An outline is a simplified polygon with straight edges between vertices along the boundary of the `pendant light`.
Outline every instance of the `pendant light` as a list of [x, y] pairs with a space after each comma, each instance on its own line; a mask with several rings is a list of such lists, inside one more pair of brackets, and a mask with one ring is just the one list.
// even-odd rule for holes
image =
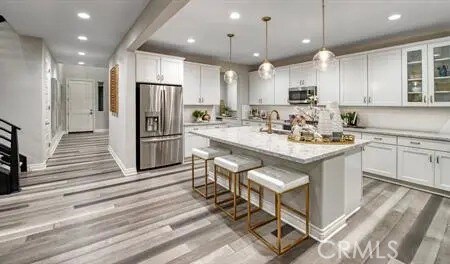
[[228, 84], [232, 84], [237, 81], [238, 76], [236, 72], [235, 71], [231, 69], [231, 61], [232, 43], [232, 39], [234, 36], [234, 34], [230, 33], [226, 35], [229, 37], [229, 65], [228, 69], [224, 74], [224, 81]]
[[313, 59], [313, 63], [315, 68], [320, 71], [326, 71], [328, 67], [336, 63], [337, 62], [335, 54], [329, 50], [325, 48], [325, 0], [322, 0], [322, 47], [315, 55]]
[[268, 23], [271, 19], [271, 17], [266, 16], [262, 18], [262, 21], [264, 21], [266, 25], [266, 35], [265, 58], [264, 62], [260, 65], [258, 71], [261, 78], [265, 80], [271, 79], [274, 76], [275, 70], [274, 66], [269, 62], [267, 58], [268, 56]]

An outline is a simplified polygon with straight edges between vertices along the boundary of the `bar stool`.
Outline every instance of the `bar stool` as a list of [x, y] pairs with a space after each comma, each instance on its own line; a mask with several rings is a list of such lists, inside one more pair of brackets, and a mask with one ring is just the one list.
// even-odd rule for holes
[[[258, 168], [262, 166], [262, 161], [254, 158], [242, 155], [225, 155], [227, 156], [216, 157], [214, 160], [214, 202], [215, 206], [223, 211], [235, 221], [247, 215], [245, 213], [237, 216], [237, 211], [238, 199], [240, 203], [243, 199], [241, 196], [241, 186], [247, 187], [248, 194], [252, 191], [259, 194], [259, 207], [254, 212], [261, 209], [261, 188], [258, 190], [248, 188], [240, 179], [243, 174], [250, 170]], [[217, 184], [217, 177], [219, 175], [228, 178], [228, 183], [229, 191], [234, 195], [230, 198], [222, 201], [218, 201]], [[222, 205], [232, 201], [233, 203], [233, 208], [231, 213], [226, 210]], [[252, 203], [248, 202], [249, 206]], [[232, 183], [234, 184], [232, 189]]]
[[[256, 224], [252, 226], [251, 219], [252, 211], [250, 211], [250, 207], [248, 207], [248, 231], [254, 235], [265, 244], [274, 252], [279, 255], [283, 254], [309, 237], [309, 185], [309, 176], [303, 173], [279, 168], [272, 166], [266, 166], [248, 172], [248, 185], [250, 189], [253, 183], [273, 191], [275, 194], [275, 217], [263, 222]], [[305, 235], [300, 238], [293, 243], [286, 246], [282, 247], [281, 243], [282, 239], [281, 234], [281, 210], [282, 206], [292, 212], [305, 218], [306, 226]], [[305, 211], [304, 213], [282, 203], [282, 194], [302, 187], [305, 192]], [[276, 220], [277, 222], [277, 232], [276, 247], [259, 234], [256, 229]], [[249, 195], [247, 199], [251, 199]]]
[[[227, 155], [231, 153], [230, 150], [214, 147], [204, 147], [202, 148], [193, 148], [192, 151], [192, 189], [197, 192], [203, 197], [207, 199], [211, 198], [214, 195], [212, 194], [208, 196], [208, 185], [214, 184], [212, 182], [208, 182], [208, 173], [207, 164], [209, 160], [212, 160], [217, 157]], [[200, 159], [204, 161], [205, 175], [205, 183], [201, 185], [195, 186], [195, 181], [194, 164], [195, 158]], [[201, 187], [205, 187], [205, 192], [203, 193], [200, 189]]]

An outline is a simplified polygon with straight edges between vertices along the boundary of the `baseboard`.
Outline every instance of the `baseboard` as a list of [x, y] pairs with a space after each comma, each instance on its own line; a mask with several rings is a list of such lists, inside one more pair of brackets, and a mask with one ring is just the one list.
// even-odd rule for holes
[[108, 129], [94, 129], [94, 133], [107, 132], [110, 130]]
[[46, 162], [41, 163], [29, 164], [27, 169], [29, 170], [27, 171], [36, 171], [46, 169]]
[[137, 169], [135, 168], [126, 168], [125, 166], [118, 156], [114, 151], [110, 145], [108, 145], [108, 150], [119, 167], [124, 175], [125, 176], [137, 175]]
[[445, 191], [445, 190], [438, 189], [431, 187], [427, 186], [423, 186], [413, 183], [411, 183], [403, 181], [397, 179], [393, 179], [378, 175], [370, 173], [364, 172], [363, 175], [365, 177], [390, 183], [398, 185], [417, 190], [449, 198], [450, 198], [450, 192]]
[[59, 144], [59, 143], [62, 138], [62, 137], [65, 133], [65, 131], [59, 131], [56, 136], [55, 136], [50, 148], [49, 155], [50, 158], [54, 153], [56, 149]]
[[[310, 236], [316, 240], [320, 242], [324, 242], [330, 239], [337, 233], [347, 226], [346, 221], [347, 215], [343, 214], [331, 223], [324, 228], [320, 228], [310, 223]], [[281, 213], [282, 217], [282, 220], [298, 230], [305, 233], [306, 227], [305, 220], [301, 217], [296, 215], [289, 211], [282, 209]], [[262, 204], [262, 209], [266, 212], [272, 215], [275, 215], [275, 205], [271, 202], [263, 199]], [[228, 182], [224, 179], [218, 178], [218, 184], [227, 189], [228, 189]], [[258, 205], [259, 201], [257, 195], [251, 195], [251, 204]], [[247, 190], [242, 188], [242, 197], [247, 201]], [[213, 172], [212, 174], [211, 170], [208, 174], [210, 179], [214, 180]]]

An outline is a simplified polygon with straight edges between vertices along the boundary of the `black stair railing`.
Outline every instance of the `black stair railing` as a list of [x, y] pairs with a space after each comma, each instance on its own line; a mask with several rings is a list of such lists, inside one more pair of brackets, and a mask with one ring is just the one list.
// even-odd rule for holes
[[20, 191], [20, 186], [19, 179], [20, 171], [26, 171], [27, 162], [25, 156], [19, 154], [18, 137], [18, 131], [20, 128], [0, 118], [0, 157], [0, 194], [8, 194]]

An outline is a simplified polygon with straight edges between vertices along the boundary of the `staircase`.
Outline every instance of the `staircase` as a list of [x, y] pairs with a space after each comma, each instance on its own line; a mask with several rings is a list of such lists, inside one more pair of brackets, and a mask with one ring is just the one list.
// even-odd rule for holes
[[19, 176], [21, 171], [26, 171], [27, 167], [27, 160], [25, 156], [19, 154], [18, 143], [18, 137], [17, 132], [20, 128], [0, 118], [0, 195], [8, 194], [20, 191]]

